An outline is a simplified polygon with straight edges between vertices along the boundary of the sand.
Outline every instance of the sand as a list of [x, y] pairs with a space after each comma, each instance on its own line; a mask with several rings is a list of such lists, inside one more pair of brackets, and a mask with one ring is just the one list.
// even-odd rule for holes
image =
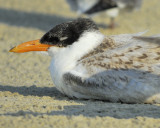
[[[102, 101], [82, 100], [71, 99], [61, 94], [55, 87], [52, 82], [48, 69], [50, 62], [50, 57], [41, 55], [34, 53], [29, 53], [19, 54], [9, 53], [8, 50], [12, 47], [22, 42], [37, 39], [39, 39], [44, 33], [57, 24], [76, 18], [76, 13], [72, 12], [64, 0], [13, 0], [0, 0], [0, 75], [0, 128], [68, 128], [86, 128], [90, 127], [95, 128], [135, 128], [139, 127], [141, 128], [160, 127], [160, 104], [131, 104], [111, 103]], [[140, 11], [132, 13], [124, 13], [118, 16], [116, 20], [119, 25], [119, 27], [113, 30], [107, 29], [100, 29], [103, 33], [107, 35], [125, 33], [135, 33], [141, 31], [149, 30], [146, 35], [151, 35], [160, 33], [160, 21], [159, 23], [160, 15], [160, 0], [144, 0], [143, 8]], [[110, 20], [102, 15], [94, 17], [94, 20], [101, 26], [105, 26]]]

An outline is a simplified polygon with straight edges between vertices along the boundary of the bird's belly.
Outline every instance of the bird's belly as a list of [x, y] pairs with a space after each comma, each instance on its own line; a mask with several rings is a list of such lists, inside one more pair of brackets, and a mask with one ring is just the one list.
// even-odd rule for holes
[[106, 11], [106, 13], [109, 17], [114, 18], [118, 15], [119, 11], [119, 9], [117, 8], [112, 8], [114, 9], [110, 9]]

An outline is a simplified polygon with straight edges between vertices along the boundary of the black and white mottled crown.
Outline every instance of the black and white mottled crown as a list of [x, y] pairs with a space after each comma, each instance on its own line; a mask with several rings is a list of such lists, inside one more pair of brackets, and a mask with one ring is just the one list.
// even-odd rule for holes
[[90, 31], [97, 31], [98, 29], [97, 25], [92, 21], [92, 20], [84, 18], [81, 18], [68, 22], [57, 25], [49, 31], [41, 38], [40, 42], [44, 44], [48, 44], [55, 45], [61, 47], [65, 47], [72, 44], [73, 43], [78, 40], [81, 35], [85, 32]]

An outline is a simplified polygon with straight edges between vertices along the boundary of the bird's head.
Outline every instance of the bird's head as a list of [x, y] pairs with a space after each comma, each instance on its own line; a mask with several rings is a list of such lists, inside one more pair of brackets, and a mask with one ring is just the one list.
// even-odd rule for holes
[[32, 51], [49, 51], [49, 49], [55, 47], [59, 48], [63, 48], [67, 47], [71, 45], [75, 42], [79, 40], [79, 39], [83, 34], [84, 32], [91, 31], [97, 31], [98, 29], [94, 22], [92, 20], [84, 18], [82, 18], [69, 22], [64, 23], [57, 25], [45, 34], [43, 35], [41, 39], [30, 41], [23, 43], [11, 49], [10, 52], [21, 53]]

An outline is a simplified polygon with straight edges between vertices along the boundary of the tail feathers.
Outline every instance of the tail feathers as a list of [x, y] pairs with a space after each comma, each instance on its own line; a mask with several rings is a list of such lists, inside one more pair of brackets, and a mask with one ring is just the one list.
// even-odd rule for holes
[[160, 44], [160, 35], [156, 36], [149, 37], [141, 36], [135, 36], [132, 38], [136, 39], [147, 42]]

